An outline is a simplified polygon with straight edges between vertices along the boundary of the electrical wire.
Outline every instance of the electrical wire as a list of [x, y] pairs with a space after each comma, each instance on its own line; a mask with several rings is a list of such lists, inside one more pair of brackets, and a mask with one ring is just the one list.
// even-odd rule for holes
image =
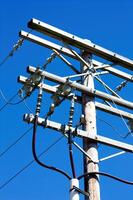
[[133, 182], [128, 181], [120, 178], [107, 173], [101, 172], [89, 172], [87, 173], [86, 173], [78, 177], [79, 180], [88, 176], [92, 176], [99, 175], [106, 176], [113, 179], [121, 182], [126, 184], [133, 185]]
[[35, 116], [33, 128], [33, 132], [32, 145], [32, 150], [33, 156], [36, 162], [41, 166], [47, 169], [49, 169], [57, 172], [65, 176], [66, 178], [71, 179], [71, 178], [67, 173], [62, 170], [59, 169], [52, 166], [47, 165], [41, 162], [38, 157], [36, 153], [36, 139], [37, 129], [38, 121], [38, 117], [40, 113], [41, 106], [42, 100], [42, 95], [43, 91], [41, 86], [39, 89], [39, 91], [37, 101]]
[[[131, 131], [128, 126], [126, 122], [123, 117], [119, 111], [117, 106], [113, 100], [111, 100], [115, 107], [118, 111], [121, 118], [125, 125], [128, 130], [128, 133], [130, 132], [131, 134]], [[104, 87], [107, 93], [109, 94], [109, 93], [106, 87], [105, 88], [105, 84], [103, 84]], [[98, 75], [99, 79], [103, 82], [100, 76], [101, 75]], [[128, 134], [128, 135], [129, 135], [130, 134]]]
[[79, 70], [78, 70], [65, 58], [61, 53], [54, 49], [52, 49], [61, 60], [75, 72], [75, 73], [79, 74], [80, 73]]
[[36, 152], [36, 147], [35, 149], [36, 143], [36, 136], [37, 128], [38, 116], [35, 116], [34, 124], [33, 129], [33, 133], [32, 146], [32, 150], [33, 156], [36, 162], [41, 166], [47, 169], [49, 169], [57, 172], [63, 175], [68, 179], [70, 180], [71, 178], [67, 173], [59, 169], [52, 166], [47, 165], [43, 163], [39, 160], [37, 155]]
[[8, 104], [9, 106], [9, 104], [18, 94], [18, 92], [10, 98], [0, 109], [1, 112]]
[[16, 103], [11, 102], [18, 94], [18, 92], [14, 95], [8, 100], [7, 100], [2, 91], [1, 89], [0, 92], [0, 93], [5, 102], [5, 103], [0, 109], [1, 112], [7, 105], [13, 105], [11, 106], [17, 105], [23, 102], [27, 97], [27, 96], [20, 100], [21, 101], [15, 102]]
[[[12, 176], [6, 181], [1, 185], [0, 186], [0, 190], [4, 188], [6, 186], [18, 176], [23, 172], [35, 162], [34, 158], [33, 160], [32, 160], [23, 167]], [[43, 151], [38, 155], [38, 159], [39, 158], [43, 155], [45, 154], [54, 146], [62, 139], [65, 137], [63, 136], [62, 136], [58, 138], [55, 142], [50, 145]]]
[[24, 102], [24, 106], [28, 109], [30, 113], [33, 113], [29, 106], [27, 104], [24, 98], [23, 104]]
[[[16, 51], [21, 47], [25, 39], [24, 38], [20, 38], [14, 46], [13, 44], [13, 47], [11, 51], [9, 53], [3, 60], [0, 64], [0, 67], [4, 65], [9, 58], [13, 56]], [[32, 29], [28, 32], [27, 37], [33, 30]]]
[[105, 123], [113, 129], [120, 137], [124, 138], [124, 139], [128, 137], [128, 135], [132, 132], [129, 132], [124, 135], [120, 134], [117, 128], [112, 125], [108, 122], [98, 117], [97, 118], [98, 120], [104, 122]]
[[10, 145], [2, 152], [0, 154], [0, 158], [3, 156], [13, 147], [25, 136], [28, 134], [33, 127], [31, 127], [26, 131], [19, 137]]

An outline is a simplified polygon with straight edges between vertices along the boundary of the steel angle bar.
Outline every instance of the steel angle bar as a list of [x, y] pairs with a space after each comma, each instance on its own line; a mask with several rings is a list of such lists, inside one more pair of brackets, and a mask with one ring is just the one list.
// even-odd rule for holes
[[75, 72], [78, 74], [80, 73], [67, 59], [62, 56], [62, 54], [57, 51], [58, 50], [52, 49], [54, 52], [54, 54], [55, 52], [57, 56], [68, 66]]
[[97, 109], [102, 111], [107, 112], [111, 114], [116, 115], [120, 117], [122, 116], [124, 118], [128, 120], [133, 120], [133, 114], [132, 114], [128, 112], [126, 112], [116, 108], [108, 106], [99, 102], [95, 102], [95, 105]]
[[[70, 57], [79, 61], [80, 61], [78, 57], [73, 54], [70, 50], [66, 48], [49, 41], [41, 38], [32, 34], [28, 34], [28, 32], [22, 31], [20, 31], [20, 37], [21, 37], [29, 41], [31, 41], [36, 44], [46, 47], [52, 50], [53, 49], [54, 49], [61, 53]], [[114, 75], [127, 80], [131, 82], [133, 82], [133, 76], [127, 73], [121, 71], [112, 67], [109, 65], [105, 65], [98, 61], [94, 60], [92, 60], [93, 65], [94, 63], [95, 69], [100, 69], [105, 70], [109, 72]]]
[[112, 74], [116, 76], [127, 80], [131, 82], [133, 82], [133, 75], [127, 73], [122, 71], [115, 68], [110, 65], [101, 63], [101, 62], [94, 60], [92, 60], [92, 61], [94, 65], [96, 70], [99, 69], [101, 69], [107, 71]]
[[72, 58], [77, 59], [75, 55], [68, 49], [59, 45], [44, 39], [39, 37], [32, 34], [28, 34], [28, 32], [22, 31], [20, 31], [19, 36], [29, 41], [35, 42], [34, 43], [48, 48], [52, 50], [54, 49], [61, 53], [66, 55]]
[[[133, 103], [119, 98], [105, 93], [95, 89], [93, 90], [91, 90], [91, 89], [76, 82], [68, 81], [67, 80], [68, 79], [66, 79], [56, 75], [49, 73], [45, 71], [40, 70], [42, 76], [43, 76], [47, 79], [51, 81], [53, 81], [61, 84], [62, 82], [62, 84], [66, 83], [66, 80], [68, 85], [69, 85], [75, 89], [82, 92], [86, 93], [90, 95], [95, 96], [102, 99], [107, 100], [112, 102], [112, 101], [119, 105], [132, 109], [133, 109]], [[34, 73], [36, 70], [37, 69], [31, 66], [29, 66], [28, 69], [29, 72]]]
[[[91, 141], [97, 142], [110, 146], [120, 149], [124, 150], [125, 151], [133, 153], [133, 145], [128, 144], [111, 139], [103, 136], [98, 135], [94, 136], [90, 135], [85, 131], [78, 129], [76, 130], [76, 134], [75, 132], [75, 128], [72, 127], [72, 132], [73, 132], [75, 136], [81, 137], [88, 138], [88, 140], [93, 140]], [[43, 118], [38, 118], [38, 125], [42, 126], [46, 126], [46, 127], [54, 130], [59, 131], [66, 133], [69, 129], [70, 128], [66, 125], [62, 125], [61, 123], [59, 123], [49, 120], [48, 119], [46, 123], [45, 124], [45, 119]], [[27, 114], [25, 115], [24, 116], [24, 121], [28, 122], [29, 123], [33, 123], [34, 121], [34, 115], [32, 114]]]
[[99, 159], [100, 162], [113, 158], [121, 155], [126, 153], [126, 151], [122, 151], [114, 154], [112, 154], [103, 158]]
[[32, 18], [28, 24], [28, 27], [36, 30], [40, 32], [44, 33], [44, 34], [65, 42], [72, 45], [89, 52], [90, 54], [90, 52], [108, 60], [122, 66], [131, 70], [133, 70], [133, 60], [127, 58], [116, 53], [106, 49], [98, 45], [93, 43], [90, 40], [89, 42], [84, 39], [81, 38], [69, 33], [55, 27], [43, 22], [33, 18], [33, 20]]
[[[68, 135], [64, 132], [66, 132], [70, 129], [69, 128], [66, 124], [66, 126], [59, 124], [59, 123], [48, 120], [45, 122], [45, 119], [41, 118], [38, 118], [38, 125], [53, 129], [53, 130], [62, 132], [65, 137], [68, 138]], [[23, 116], [23, 120], [29, 123], [34, 123], [34, 115], [32, 114], [26, 114]], [[92, 160], [92, 158], [80, 147], [77, 143], [73, 141], [73, 143], [79, 150], [81, 152], [85, 155], [91, 160], [95, 163], [97, 163], [100, 161], [96, 160]], [[75, 130], [73, 127], [73, 131]]]

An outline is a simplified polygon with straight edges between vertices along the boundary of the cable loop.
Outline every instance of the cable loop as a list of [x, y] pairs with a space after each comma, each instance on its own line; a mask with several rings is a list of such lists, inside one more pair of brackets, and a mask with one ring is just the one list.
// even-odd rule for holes
[[70, 180], [71, 178], [67, 173], [62, 170], [59, 169], [52, 166], [47, 165], [41, 162], [38, 157], [36, 153], [36, 135], [37, 131], [38, 117], [40, 113], [41, 106], [42, 100], [42, 88], [40, 88], [38, 95], [37, 103], [36, 108], [35, 118], [34, 120], [33, 133], [32, 146], [32, 150], [33, 156], [36, 162], [41, 166], [47, 169], [49, 169], [57, 172], [60, 173]]

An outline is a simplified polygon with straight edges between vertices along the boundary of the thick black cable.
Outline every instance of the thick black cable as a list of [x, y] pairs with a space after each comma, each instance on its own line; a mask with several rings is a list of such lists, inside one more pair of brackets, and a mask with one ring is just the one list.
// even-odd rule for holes
[[57, 172], [63, 175], [70, 180], [71, 178], [67, 173], [59, 169], [52, 166], [47, 165], [43, 163], [39, 160], [37, 155], [36, 152], [36, 147], [35, 149], [36, 143], [36, 135], [37, 129], [38, 117], [36, 114], [34, 121], [33, 132], [32, 147], [32, 151], [35, 161], [41, 166], [47, 169], [49, 169]]
[[68, 127], [69, 125], [68, 138], [69, 152], [70, 163], [72, 171], [73, 177], [74, 178], [76, 178], [76, 174], [74, 162], [73, 155], [73, 151], [72, 147], [73, 141], [71, 128], [73, 123], [74, 108], [74, 102], [75, 104], [74, 100], [74, 96], [73, 96], [71, 101], [71, 105], [70, 109], [69, 118]]
[[28, 134], [33, 127], [31, 127], [26, 131], [19, 137], [10, 145], [1, 153], [0, 154], [0, 158], [3, 156], [14, 146], [25, 136]]
[[71, 139], [72, 135], [71, 137], [72, 134], [70, 129], [68, 133], [68, 137], [69, 151], [69, 155], [71, 168], [72, 170], [73, 178], [76, 178], [76, 174], [75, 169], [73, 156], [72, 143], [72, 137]]
[[133, 185], [133, 182], [128, 181], [120, 178], [107, 173], [101, 172], [89, 172], [87, 173], [86, 173], [78, 177], [79, 180], [88, 176], [93, 176], [98, 175], [107, 176], [108, 177], [116, 180], [126, 184]]
[[[19, 175], [25, 170], [32, 165], [35, 161], [36, 160], [32, 160], [27, 164], [20, 170], [11, 177], [1, 185], [0, 184], [0, 189], [2, 189], [6, 186]], [[42, 152], [37, 156], [40, 157], [44, 154], [46, 153], [55, 145], [63, 138], [65, 137], [63, 136], [62, 136], [59, 138], [53, 143], [49, 146]]]

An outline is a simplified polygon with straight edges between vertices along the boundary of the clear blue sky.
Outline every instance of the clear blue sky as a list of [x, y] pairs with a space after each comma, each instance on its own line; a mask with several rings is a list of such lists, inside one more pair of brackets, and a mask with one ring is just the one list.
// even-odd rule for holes
[[[133, 42], [132, 44], [133, 30], [132, 24], [133, 18], [133, 2], [130, 0], [112, 0], [108, 1], [102, 0], [101, 1], [95, 0], [90, 1], [84, 0], [69, 0], [65, 1], [57, 0], [45, 1], [41, 0], [35, 1], [30, 1], [2, 0], [0, 7], [0, 62], [6, 57], [19, 37], [18, 34], [21, 29], [28, 31], [27, 22], [33, 17], [52, 25], [84, 38], [91, 40], [95, 43], [132, 59], [133, 57]], [[62, 199], [67, 200], [69, 197], [69, 181], [60, 175], [42, 168], [35, 163], [15, 178], [8, 184], [0, 190], [0, 199], [5, 200], [37, 200], [51, 199], [60, 200]], [[29, 64], [35, 66], [42, 65], [52, 52], [48, 49], [38, 46], [30, 42], [25, 41], [23, 45], [1, 68], [0, 88], [4, 93], [7, 99], [14, 95], [21, 86], [17, 81], [17, 76], [22, 75], [27, 76], [26, 68]], [[24, 114], [29, 112], [23, 103], [15, 106], [8, 105], [5, 109], [0, 112], [0, 152], [2, 152], [28, 129], [32, 125], [27, 125], [22, 119]], [[29, 132], [24, 138], [2, 157], [0, 157], [0, 187], [33, 159], [31, 148], [32, 132]], [[133, 158], [133, 154], [124, 154], [124, 155], [105, 161], [100, 164], [100, 170], [117, 176], [126, 179], [133, 181], [133, 171], [132, 173]], [[110, 123], [113, 127], [107, 125], [99, 120], [97, 120], [98, 133], [106, 136], [112, 138], [132, 144], [133, 140], [131, 135], [125, 141], [117, 134], [119, 133], [125, 135], [128, 131], [123, 122], [119, 117], [115, 117], [98, 111], [97, 116], [101, 119]], [[101, 199], [106, 200], [119, 199], [123, 200], [132, 198], [133, 192], [133, 186], [129, 186], [109, 179], [105, 177], [101, 177]], [[67, 142], [64, 138], [46, 154], [42, 157], [42, 161], [62, 168], [71, 174], [68, 155]], [[38, 153], [46, 148], [60, 137], [59, 133], [41, 128], [38, 128]], [[69, 102], [64, 102], [56, 111], [52, 119], [59, 122], [67, 123]], [[58, 58], [48, 68], [47, 70], [62, 76], [72, 73]], [[114, 89], [122, 80], [118, 78], [103, 74], [102, 78]], [[82, 174], [82, 155], [74, 148], [76, 166], [78, 175]], [[118, 150], [101, 145], [99, 148], [99, 157], [101, 158], [115, 152], [118, 152]], [[132, 86], [130, 82], [121, 93], [122, 97], [131, 101], [133, 100]], [[50, 104], [50, 95], [44, 94], [44, 101], [41, 116], [44, 116]], [[26, 102], [34, 113], [37, 93], [35, 92]], [[75, 125], [79, 118], [80, 107], [76, 104]], [[4, 100], [0, 95], [0, 106], [4, 105]], [[99, 89], [104, 90], [97, 82], [96, 85]], [[71, 60], [78, 69], [79, 64]], [[18, 97], [13, 101], [19, 101]], [[32, 34], [37, 34], [34, 30]], [[77, 140], [81, 145], [81, 140]], [[82, 181], [80, 185], [83, 189]], [[117, 129], [117, 133], [114, 129]]]

